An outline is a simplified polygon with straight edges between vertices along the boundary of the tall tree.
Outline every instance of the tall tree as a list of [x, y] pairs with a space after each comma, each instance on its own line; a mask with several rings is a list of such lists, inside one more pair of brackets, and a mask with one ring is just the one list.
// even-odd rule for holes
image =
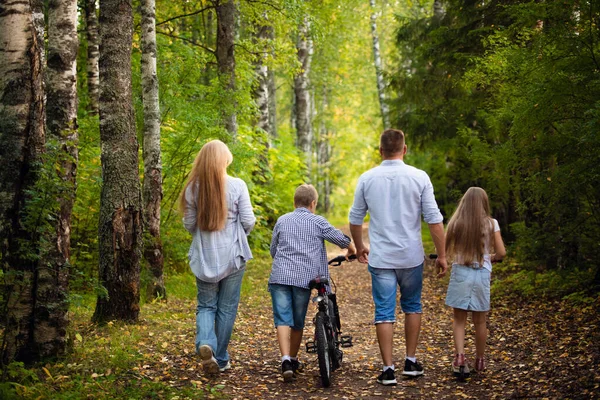
[[385, 86], [383, 76], [383, 71], [377, 27], [377, 13], [375, 0], [370, 0], [371, 12], [371, 29], [373, 45], [373, 51], [376, 77], [380, 108], [384, 129], [390, 127], [389, 112], [388, 106], [386, 102], [385, 91]]
[[317, 188], [320, 198], [319, 203], [319, 207], [322, 212], [326, 213], [330, 211], [331, 203], [331, 172], [330, 168], [331, 150], [330, 136], [326, 121], [329, 116], [327, 115], [328, 101], [328, 90], [324, 88], [322, 96], [319, 125], [318, 136], [316, 145], [317, 165], [317, 172], [316, 176]]
[[259, 183], [267, 183], [269, 171], [268, 158], [270, 130], [271, 132], [269, 105], [270, 107], [269, 78], [269, 69], [266, 60], [268, 54], [266, 49], [268, 41], [272, 35], [272, 27], [267, 25], [259, 25], [255, 27], [254, 41], [257, 46], [260, 49], [255, 60], [255, 65], [256, 83], [253, 91], [253, 95], [257, 108], [258, 113], [255, 125], [259, 130], [257, 138], [260, 144], [260, 148], [258, 156], [258, 164], [259, 168], [256, 172]]
[[294, 107], [295, 122], [297, 138], [297, 147], [305, 156], [305, 160], [308, 170], [308, 176], [310, 176], [312, 156], [312, 143], [313, 137], [311, 116], [312, 112], [309, 75], [310, 71], [313, 52], [313, 42], [310, 33], [310, 21], [308, 16], [304, 16], [298, 28], [298, 36], [296, 45], [299, 64], [301, 69], [296, 75], [294, 79], [294, 92], [295, 96]]
[[100, 83], [100, 94], [99, 99], [102, 176], [102, 183], [99, 229], [99, 280], [107, 291], [99, 295], [93, 320], [99, 322], [114, 319], [137, 321], [139, 313], [139, 286], [141, 250], [143, 245], [142, 234], [143, 228], [142, 205], [138, 167], [138, 144], [136, 135], [134, 111], [132, 101], [131, 58], [133, 27], [132, 0], [103, 0], [100, 5], [100, 57], [99, 61]]
[[89, 101], [89, 110], [97, 114], [98, 112], [98, 99], [99, 77], [98, 63], [99, 59], [99, 37], [98, 30], [97, 9], [96, 0], [85, 0], [86, 31], [87, 39], [87, 81]]
[[213, 0], [216, 10], [217, 24], [216, 47], [216, 55], [219, 74], [223, 84], [231, 100], [228, 104], [223, 106], [223, 119], [225, 127], [234, 140], [237, 135], [237, 118], [235, 108], [236, 103], [234, 99], [236, 86], [235, 71], [235, 52], [236, 20], [237, 8], [234, 0]]
[[143, 191], [145, 222], [149, 236], [145, 241], [144, 256], [148, 262], [152, 277], [150, 292], [151, 296], [164, 298], [166, 294], [163, 276], [163, 255], [160, 231], [160, 217], [162, 194], [162, 171], [160, 137], [160, 116], [157, 68], [157, 57], [155, 7], [155, 0], [142, 0], [141, 6], [142, 20], [142, 58], [141, 62], [142, 70], [142, 92], [144, 115], [143, 145], [144, 171]]
[[55, 219], [56, 228], [54, 233], [50, 235], [49, 248], [47, 254], [42, 255], [36, 283], [36, 302], [34, 326], [34, 337], [42, 355], [61, 354], [65, 349], [67, 327], [69, 263], [71, 234], [71, 218], [75, 196], [76, 176], [78, 157], [77, 144], [78, 140], [77, 121], [77, 81], [76, 62], [78, 47], [77, 24], [77, 0], [55, 0], [48, 3], [47, 94], [47, 128], [48, 138], [57, 144], [56, 152], [57, 172], [60, 183], [58, 194], [58, 215]]
[[4, 332], [2, 344], [2, 364], [14, 359], [27, 362], [40, 358], [40, 352], [34, 333], [35, 287], [39, 272], [38, 257], [38, 233], [27, 228], [23, 220], [26, 204], [31, 198], [39, 172], [39, 166], [44, 149], [45, 137], [45, 115], [43, 69], [43, 22], [42, 3], [38, 1], [26, 2], [3, 2], [0, 12], [0, 242], [2, 266], [5, 276], [5, 289]]

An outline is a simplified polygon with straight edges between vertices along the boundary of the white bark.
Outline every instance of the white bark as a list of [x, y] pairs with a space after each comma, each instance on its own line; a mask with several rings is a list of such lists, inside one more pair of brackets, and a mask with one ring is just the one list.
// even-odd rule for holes
[[308, 177], [310, 175], [312, 156], [312, 134], [311, 114], [312, 110], [311, 103], [311, 98], [309, 88], [310, 83], [309, 76], [313, 52], [313, 43], [310, 34], [310, 20], [305, 16], [299, 27], [297, 45], [298, 60], [301, 66], [301, 70], [295, 77], [294, 81], [295, 103], [295, 122], [297, 137], [297, 148], [305, 154], [305, 161], [308, 168]]
[[443, 5], [441, 0], [435, 0], [433, 4], [433, 14], [434, 18], [439, 19], [441, 19], [442, 18], [444, 14], [444, 10]]
[[380, 107], [384, 129], [391, 127], [390, 126], [389, 115], [389, 109], [386, 101], [382, 62], [380, 51], [379, 39], [377, 29], [377, 14], [375, 0], [370, 0], [371, 12], [371, 28], [373, 44], [373, 51], [377, 85]]
[[[5, 276], [5, 298], [7, 302], [7, 312], [2, 316], [5, 329], [2, 352], [2, 363], [16, 360], [30, 362], [38, 358], [40, 349], [34, 342], [33, 326], [35, 302], [35, 285], [37, 277], [37, 262], [30, 257], [30, 252], [37, 250], [29, 232], [24, 231], [21, 221], [22, 213], [28, 190], [33, 189], [45, 140], [45, 112], [43, 76], [43, 18], [41, 2], [37, 1], [2, 2], [0, 17], [0, 248]], [[31, 248], [23, 248], [23, 243], [31, 243]]]
[[155, 0], [142, 0], [141, 4], [142, 22], [142, 58], [141, 62], [142, 72], [142, 92], [144, 115], [143, 147], [144, 171], [143, 194], [145, 219], [151, 238], [145, 245], [144, 255], [150, 266], [153, 278], [152, 286], [150, 290], [152, 296], [164, 297], [166, 293], [164, 285], [163, 272], [163, 258], [160, 231], [160, 208], [162, 197], [162, 172], [160, 138], [160, 123], [159, 92], [157, 72], [157, 54], [155, 10]]
[[98, 24], [96, 0], [86, 0], [85, 8], [86, 18], [87, 50], [87, 73], [88, 85], [89, 109], [94, 113], [98, 113], [99, 79], [99, 68], [98, 64], [99, 60], [99, 39]]

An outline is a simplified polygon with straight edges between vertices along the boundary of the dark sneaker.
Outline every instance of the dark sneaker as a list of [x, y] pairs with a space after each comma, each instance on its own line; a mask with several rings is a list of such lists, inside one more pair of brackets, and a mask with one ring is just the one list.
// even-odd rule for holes
[[281, 368], [284, 381], [285, 382], [291, 382], [293, 379], [294, 373], [292, 365], [292, 363], [290, 360], [286, 360], [282, 362], [282, 364]]
[[213, 354], [212, 348], [208, 345], [201, 345], [198, 350], [202, 363], [204, 371], [209, 374], [217, 374], [220, 372], [218, 363]]
[[423, 368], [418, 362], [413, 362], [407, 359], [405, 359], [405, 365], [402, 374], [408, 376], [413, 376], [413, 377], [421, 375], [424, 373]]
[[377, 381], [379, 383], [385, 386], [393, 386], [397, 384], [397, 380], [396, 380], [394, 371], [390, 367], [383, 372], [383, 373], [378, 376]]
[[470, 369], [467, 361], [464, 354], [456, 354], [454, 360], [452, 364], [452, 368], [454, 376], [460, 379], [464, 379], [470, 376]]
[[302, 373], [304, 369], [304, 364], [298, 360], [296, 359], [297, 360], [292, 359], [291, 361], [292, 367], [294, 373]]

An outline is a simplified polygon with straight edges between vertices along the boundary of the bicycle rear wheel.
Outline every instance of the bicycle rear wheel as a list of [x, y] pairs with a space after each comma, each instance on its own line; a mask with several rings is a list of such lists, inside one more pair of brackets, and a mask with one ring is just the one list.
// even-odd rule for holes
[[331, 330], [330, 329], [331, 334], [329, 338], [329, 347], [331, 363], [331, 370], [336, 371], [341, 365], [341, 358], [337, 347], [340, 333], [338, 328], [335, 309], [333, 302], [328, 298], [329, 317]]
[[315, 323], [315, 337], [318, 357], [319, 367], [323, 387], [329, 387], [332, 368], [332, 365], [330, 356], [328, 336], [326, 322], [327, 314], [320, 312], [316, 314]]

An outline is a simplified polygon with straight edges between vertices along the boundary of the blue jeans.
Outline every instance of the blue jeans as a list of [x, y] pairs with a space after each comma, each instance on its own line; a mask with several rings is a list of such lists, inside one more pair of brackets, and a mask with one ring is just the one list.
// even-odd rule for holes
[[371, 274], [372, 280], [372, 294], [375, 306], [375, 324], [387, 322], [395, 323], [396, 298], [397, 288], [399, 285], [401, 295], [400, 300], [402, 311], [407, 314], [422, 313], [421, 298], [423, 275], [423, 264], [416, 267], [403, 269], [387, 269], [375, 268], [369, 265], [368, 269]]
[[227, 350], [237, 313], [240, 296], [241, 283], [245, 270], [244, 266], [215, 284], [196, 279], [197, 289], [197, 299], [198, 303], [196, 315], [196, 351], [204, 344], [211, 346], [220, 368], [225, 367], [230, 358]]
[[289, 285], [273, 284], [269, 284], [269, 289], [272, 299], [272, 306], [275, 326], [289, 326], [295, 330], [303, 330], [308, 306], [310, 299], [311, 290]]

